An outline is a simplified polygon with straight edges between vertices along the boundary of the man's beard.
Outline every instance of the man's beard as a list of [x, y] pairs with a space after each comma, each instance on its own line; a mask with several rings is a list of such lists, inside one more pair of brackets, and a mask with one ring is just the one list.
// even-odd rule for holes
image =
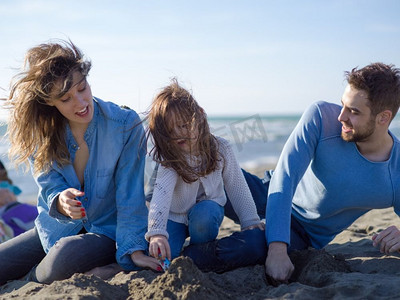
[[371, 118], [368, 122], [365, 127], [359, 130], [356, 130], [354, 134], [348, 134], [341, 132], [341, 136], [344, 141], [349, 142], [363, 142], [365, 141], [374, 133], [375, 129], [375, 120]]

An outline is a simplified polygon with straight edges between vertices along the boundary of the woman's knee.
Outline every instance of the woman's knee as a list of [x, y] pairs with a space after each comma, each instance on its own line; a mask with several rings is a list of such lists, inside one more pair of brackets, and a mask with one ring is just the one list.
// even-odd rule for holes
[[56, 280], [60, 280], [68, 278], [75, 273], [82, 273], [90, 270], [96, 267], [115, 262], [115, 247], [114, 242], [106, 237], [101, 237], [94, 235], [90, 236], [84, 235], [74, 235], [76, 236], [66, 237], [61, 239], [51, 248], [49, 252], [36, 269], [36, 276], [38, 281], [42, 283], [50, 283]]

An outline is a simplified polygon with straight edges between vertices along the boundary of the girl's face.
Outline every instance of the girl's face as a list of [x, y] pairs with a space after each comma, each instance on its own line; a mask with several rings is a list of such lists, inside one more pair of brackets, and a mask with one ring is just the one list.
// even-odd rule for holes
[[93, 117], [94, 108], [93, 107], [93, 98], [90, 87], [85, 78], [80, 72], [77, 71], [73, 73], [73, 83], [71, 88], [61, 97], [53, 100], [50, 104], [56, 107], [59, 111], [69, 122], [71, 128], [75, 127], [87, 127], [91, 121]]
[[173, 143], [180, 149], [185, 153], [190, 154], [196, 154], [198, 150], [197, 141], [198, 143], [198, 129], [194, 126], [192, 126], [191, 122], [186, 121], [178, 115], [172, 112], [169, 116], [170, 123], [169, 125], [169, 129], [171, 133], [171, 139], [172, 137], [171, 143]]

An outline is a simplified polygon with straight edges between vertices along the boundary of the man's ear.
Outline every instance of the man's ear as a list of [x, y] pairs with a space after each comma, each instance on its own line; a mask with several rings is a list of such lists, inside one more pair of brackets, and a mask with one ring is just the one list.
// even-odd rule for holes
[[392, 111], [388, 110], [385, 110], [378, 114], [378, 120], [377, 120], [380, 125], [382, 125], [389, 124], [392, 118]]

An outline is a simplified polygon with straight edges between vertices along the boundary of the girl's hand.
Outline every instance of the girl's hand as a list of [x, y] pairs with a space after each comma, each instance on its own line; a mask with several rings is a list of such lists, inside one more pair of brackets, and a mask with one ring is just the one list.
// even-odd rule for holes
[[152, 257], [148, 256], [143, 253], [144, 252], [139, 250], [137, 251], [136, 251], [131, 254], [131, 258], [134, 264], [139, 267], [145, 268], [149, 268], [156, 271], [162, 271], [162, 267], [160, 265], [158, 260]]
[[155, 235], [150, 237], [149, 252], [149, 254], [155, 258], [160, 258], [163, 260], [167, 257], [170, 261], [171, 259], [171, 252], [169, 244], [167, 238], [163, 235]]
[[57, 210], [62, 214], [73, 219], [81, 219], [81, 218], [86, 216], [86, 214], [85, 210], [82, 206], [81, 202], [75, 199], [75, 197], [84, 195], [84, 192], [78, 190], [73, 188], [69, 188], [60, 193], [57, 200]]
[[258, 228], [261, 230], [265, 230], [265, 224], [262, 222], [260, 222], [260, 223], [243, 228], [241, 231], [249, 230], [253, 229]]

